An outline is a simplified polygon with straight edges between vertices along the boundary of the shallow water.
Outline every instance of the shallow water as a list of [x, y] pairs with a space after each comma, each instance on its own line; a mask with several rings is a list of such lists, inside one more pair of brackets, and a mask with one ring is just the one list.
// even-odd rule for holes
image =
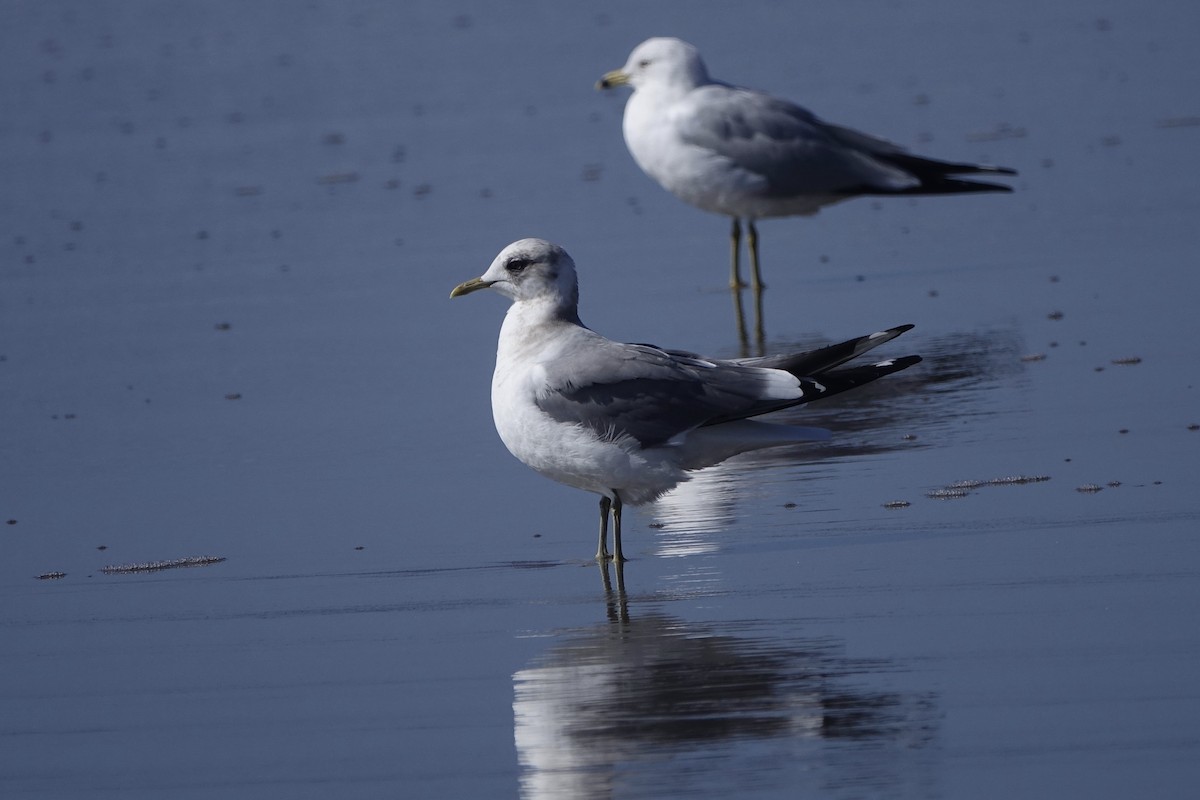
[[[357, 797], [1190, 797], [1198, 778], [1200, 543], [1195, 256], [1200, 129], [1194, 4], [1011, 2], [994, 8], [871, 2], [824, 9], [613, 3], [598, 11], [545, 3], [520, 12], [487, 4], [93, 3], [0, 4], [0, 203], [0, 791], [4, 797]], [[925, 363], [860, 391], [783, 417], [835, 430], [831, 443], [745, 455], [704, 473], [657, 504], [627, 513], [626, 569], [606, 575], [593, 564], [595, 498], [541, 479], [511, 459], [493, 432], [486, 395], [503, 302], [485, 295], [449, 302], [449, 288], [481, 273], [504, 243], [533, 234], [563, 243], [581, 266], [583, 319], [612, 337], [733, 356], [742, 350], [726, 285], [727, 223], [680, 204], [638, 172], [619, 137], [622, 97], [590, 89], [643, 38], [668, 32], [697, 43], [715, 75], [792, 97], [825, 116], [939, 157], [998, 162], [1021, 170], [1014, 195], [847, 203], [812, 219], [763, 222], [765, 349], [803, 348], [905, 322], [918, 324], [885, 354], [922, 353]], [[111, 574], [101, 568], [196, 556], [226, 559], [208, 566]]]

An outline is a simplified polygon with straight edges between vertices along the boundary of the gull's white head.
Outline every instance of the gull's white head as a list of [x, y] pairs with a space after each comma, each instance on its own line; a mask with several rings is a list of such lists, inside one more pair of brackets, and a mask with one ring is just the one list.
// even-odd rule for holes
[[484, 275], [456, 286], [451, 293], [452, 298], [487, 288], [492, 289], [515, 302], [539, 301], [551, 304], [554, 308], [571, 316], [575, 316], [578, 300], [577, 280], [574, 261], [562, 247], [541, 239], [527, 238], [512, 243], [500, 251]]
[[677, 38], [658, 37], [647, 40], [638, 45], [630, 55], [624, 67], [605, 74], [597, 85], [601, 90], [620, 85], [629, 85], [636, 90], [649, 85], [687, 91], [710, 82], [707, 70], [697, 48]]

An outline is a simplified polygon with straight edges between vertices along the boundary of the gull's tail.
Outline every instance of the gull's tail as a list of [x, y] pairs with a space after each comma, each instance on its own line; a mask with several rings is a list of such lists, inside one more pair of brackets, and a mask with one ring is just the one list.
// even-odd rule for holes
[[874, 156], [879, 160], [908, 173], [919, 181], [917, 185], [896, 189], [875, 189], [870, 193], [877, 194], [920, 195], [925, 194], [954, 194], [980, 192], [1013, 192], [1010, 186], [982, 181], [959, 179], [960, 175], [1017, 175], [1016, 170], [1004, 167], [942, 161], [904, 153], [890, 153]]
[[[678, 450], [680, 466], [689, 471], [717, 464], [734, 455], [752, 450], [804, 442], [828, 440], [831, 434], [826, 429], [764, 422], [751, 419], [738, 419], [717, 424], [709, 423], [691, 432]], [[870, 364], [825, 372], [818, 377], [799, 377], [804, 397], [787, 405], [792, 406], [824, 398], [864, 385], [884, 376], [904, 369], [922, 361], [921, 357], [913, 355]]]
[[972, 180], [963, 180], [956, 176], [969, 175], [1017, 175], [1016, 170], [1007, 167], [946, 161], [915, 155], [892, 143], [845, 127], [827, 125], [825, 131], [844, 146], [857, 150], [889, 171], [898, 170], [917, 182], [903, 186], [887, 185], [873, 182], [845, 189], [843, 195], [897, 195], [952, 194], [980, 192], [1011, 192], [1012, 188], [1006, 185]]
[[[730, 362], [739, 366], [781, 370], [790, 373], [799, 381], [801, 394], [783, 402], [764, 405], [753, 416], [814, 401], [856, 388], [920, 362], [921, 356], [911, 355], [864, 365], [837, 368], [846, 362], [902, 334], [914, 326], [904, 325], [800, 354], [742, 359]], [[687, 436], [680, 451], [680, 463], [686, 471], [713, 465], [735, 454], [756, 449], [792, 443], [827, 439], [830, 434], [824, 429], [777, 424], [726, 416], [713, 418]]]
[[[914, 327], [910, 323], [814, 350], [801, 353], [730, 360], [721, 363], [753, 368], [777, 370], [787, 372], [799, 381], [801, 392], [763, 403], [750, 411], [742, 407], [734, 413], [714, 416], [704, 423], [704, 427], [726, 424], [730, 421], [780, 410], [834, 395], [865, 384], [918, 363], [922, 360], [920, 356], [911, 355], [870, 364], [837, 369], [841, 365], [895, 338]], [[679, 351], [671, 351], [678, 357], [690, 356]]]
[[814, 350], [799, 353], [752, 358], [738, 359], [734, 362], [744, 366], [782, 369], [800, 378], [820, 375], [894, 339], [915, 326], [906, 324]]

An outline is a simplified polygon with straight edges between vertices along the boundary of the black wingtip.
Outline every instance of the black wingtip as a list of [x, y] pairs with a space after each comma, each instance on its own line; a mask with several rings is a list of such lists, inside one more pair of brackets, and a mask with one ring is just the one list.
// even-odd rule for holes
[[870, 376], [867, 380], [873, 380], [879, 377], [901, 371], [921, 362], [923, 358], [918, 355], [908, 355], [901, 357], [888, 359], [872, 364], [859, 367], [852, 367], [832, 373], [836, 375], [844, 375], [856, 372]]
[[1007, 185], [983, 181], [967, 180], [955, 178], [940, 178], [907, 190], [900, 190], [897, 194], [935, 195], [940, 194], [965, 194], [991, 192], [1004, 193], [1013, 193], [1013, 188]]
[[1012, 188], [1006, 185], [965, 179], [961, 176], [992, 175], [1014, 176], [1018, 174], [1015, 169], [1003, 166], [944, 161], [903, 153], [888, 153], [875, 154], [879, 160], [906, 172], [918, 181], [917, 185], [899, 189], [872, 187], [850, 193], [860, 193], [886, 195], [959, 194], [982, 192], [1013, 192]]
[[910, 355], [898, 358], [889, 360], [893, 367], [892, 371], [900, 371], [923, 361], [923, 357], [919, 355]]
[[[857, 351], [856, 355], [860, 355], [869, 350], [891, 341], [915, 327], [915, 324], [904, 324], [892, 327], [843, 343], [842, 346], [852, 345]], [[829, 366], [836, 366], [835, 363]]]
[[772, 356], [742, 359], [738, 359], [734, 362], [746, 366], [781, 369], [789, 372], [798, 377], [812, 376], [825, 373], [850, 361], [877, 347], [887, 343], [915, 327], [913, 324], [904, 324], [810, 351]]
[[838, 369], [809, 378], [800, 378], [801, 385], [807, 396], [809, 401], [823, 399], [861, 386], [910, 367], [922, 361], [922, 357], [918, 355], [908, 355], [867, 365]]

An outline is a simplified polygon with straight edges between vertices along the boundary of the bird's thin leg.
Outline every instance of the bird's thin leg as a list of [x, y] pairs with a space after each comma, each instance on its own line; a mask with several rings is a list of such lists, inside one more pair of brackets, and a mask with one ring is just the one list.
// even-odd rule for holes
[[612, 501], [606, 496], [602, 496], [599, 503], [600, 517], [599, 538], [598, 549], [596, 555], [596, 560], [604, 562], [610, 557], [607, 548], [607, 539], [608, 519]]
[[735, 291], [739, 290], [745, 285], [741, 280], [739, 262], [740, 254], [741, 226], [738, 217], [733, 218], [731, 233], [731, 277], [730, 288]]
[[748, 220], [748, 246], [750, 254], [752, 273], [752, 288], [755, 292], [759, 292], [766, 286], [762, 282], [761, 278], [759, 257], [758, 250], [758, 237], [756, 227], [753, 220]]
[[614, 489], [614, 498], [612, 502], [613, 530], [613, 537], [614, 547], [612, 559], [617, 565], [627, 561], [623, 555], [621, 533], [622, 524], [621, 523], [623, 505], [620, 497]]

